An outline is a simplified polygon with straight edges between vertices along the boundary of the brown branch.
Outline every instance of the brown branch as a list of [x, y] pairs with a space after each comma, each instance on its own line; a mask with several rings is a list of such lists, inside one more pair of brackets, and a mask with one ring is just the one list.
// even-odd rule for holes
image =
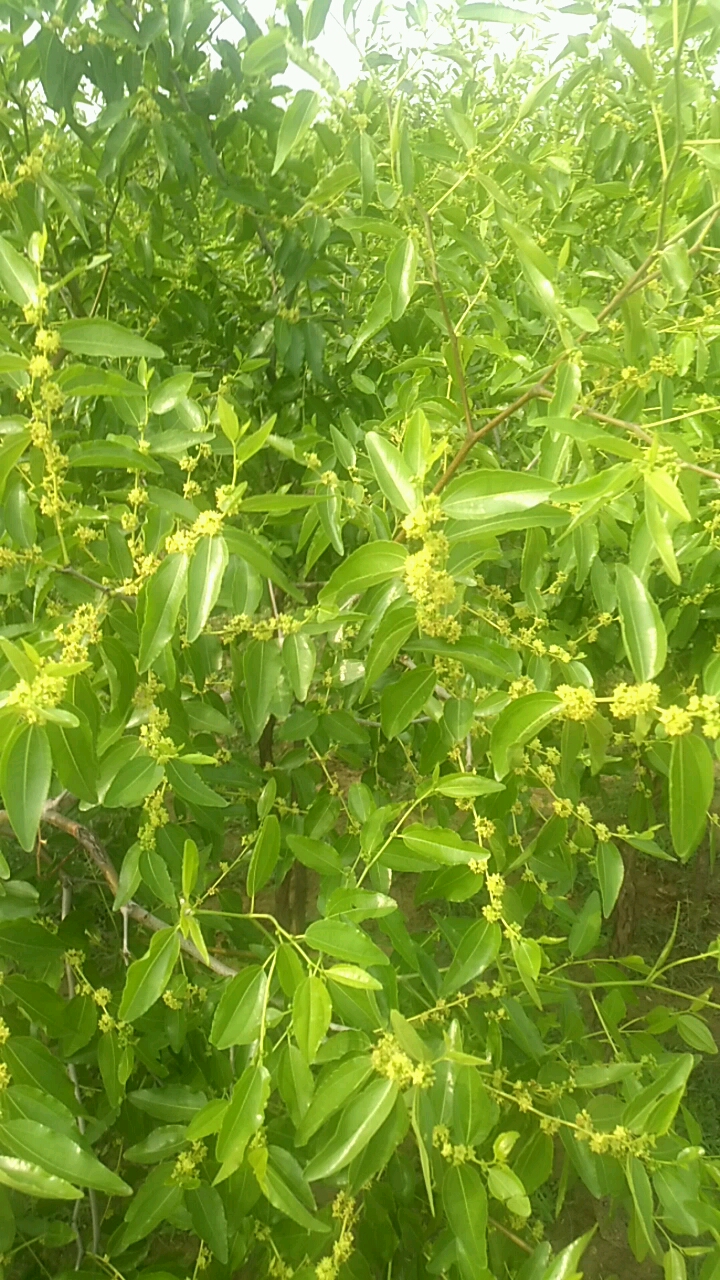
[[[83, 850], [105, 880], [113, 895], [117, 894], [118, 878], [116, 870], [103, 845], [91, 829], [64, 815], [56, 808], [57, 800], [46, 803], [42, 816], [42, 821], [70, 836]], [[204, 964], [220, 977], [234, 977], [238, 971], [211, 956], [206, 960], [190, 940], [180, 937], [180, 949], [198, 963]], [[145, 928], [153, 932], [158, 932], [171, 927], [168, 922], [160, 919], [137, 903], [130, 901], [125, 909], [130, 917]], [[7, 813], [0, 809], [0, 826], [12, 830]]]

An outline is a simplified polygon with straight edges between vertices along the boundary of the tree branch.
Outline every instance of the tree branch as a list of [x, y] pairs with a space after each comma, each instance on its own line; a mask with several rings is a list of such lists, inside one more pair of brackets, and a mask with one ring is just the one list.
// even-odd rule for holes
[[[116, 870], [103, 845], [90, 829], [61, 813], [56, 806], [57, 800], [47, 802], [43, 812], [42, 821], [55, 828], [64, 832], [75, 840], [104, 878], [113, 895], [117, 894], [118, 878]], [[198, 963], [204, 964], [220, 977], [233, 977], [239, 971], [210, 955], [207, 962], [191, 941], [180, 936], [180, 949]], [[129, 902], [126, 908], [128, 915], [143, 927], [153, 932], [164, 930], [171, 926], [135, 902]], [[0, 826], [12, 831], [8, 816], [4, 810], [0, 810]]]

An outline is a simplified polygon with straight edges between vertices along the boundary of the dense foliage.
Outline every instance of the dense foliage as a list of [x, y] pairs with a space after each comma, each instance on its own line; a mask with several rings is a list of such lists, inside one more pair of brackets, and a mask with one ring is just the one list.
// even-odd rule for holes
[[[364, 69], [347, 92], [317, 52], [329, 0], [289, 1], [265, 31], [236, 0], [109, 0], [102, 9], [0, 0], [2, 180], [0, 184], [0, 542], [3, 849], [0, 859], [0, 1242], [7, 1277], [264, 1277], [330, 1280], [575, 1276], [589, 1239], [563, 1229], [563, 1204], [580, 1188], [623, 1221], [634, 1257], [664, 1265], [667, 1280], [720, 1275], [720, 1162], [707, 1153], [686, 1089], [703, 1055], [715, 1054], [712, 935], [695, 958], [673, 930], [660, 956], [642, 958], [617, 917], [636, 867], [712, 855], [715, 748], [720, 736], [720, 500], [718, 496], [720, 101], [715, 83], [720, 17], [717, 0], [565, 5], [580, 33], [550, 60], [545, 13], [472, 2], [452, 13], [418, 0], [356, 36], [352, 0], [343, 17]], [[317, 88], [287, 89], [289, 63]]]

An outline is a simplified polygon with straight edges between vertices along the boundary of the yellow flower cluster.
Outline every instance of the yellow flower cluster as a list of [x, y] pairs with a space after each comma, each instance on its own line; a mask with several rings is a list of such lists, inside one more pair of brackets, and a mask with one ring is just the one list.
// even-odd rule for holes
[[205, 511], [200, 514], [189, 529], [180, 529], [166, 539], [165, 548], [167, 554], [179, 553], [192, 554], [199, 540], [204, 537], [213, 537], [218, 535], [222, 530], [224, 515], [218, 511]]
[[448, 541], [443, 534], [429, 532], [421, 549], [407, 557], [404, 568], [404, 580], [407, 591], [415, 602], [418, 625], [427, 635], [448, 640], [453, 643], [460, 638], [461, 628], [457, 618], [445, 614], [442, 609], [454, 601], [456, 592], [455, 582], [444, 567], [449, 549]]
[[168, 713], [153, 706], [150, 710], [148, 721], [140, 727], [140, 740], [150, 756], [158, 763], [163, 765], [169, 760], [174, 758], [179, 754], [179, 750], [173, 740], [163, 732], [169, 727], [170, 720]]
[[705, 736], [714, 740], [720, 737], [720, 698], [709, 694], [704, 695], [692, 695], [689, 699], [687, 709], [690, 714], [702, 719], [702, 731]]
[[475, 1148], [465, 1144], [454, 1145], [450, 1140], [450, 1133], [447, 1125], [438, 1125], [433, 1128], [432, 1139], [433, 1147], [439, 1151], [442, 1158], [457, 1166], [475, 1160]]
[[620, 719], [628, 719], [638, 715], [652, 713], [656, 708], [660, 692], [659, 687], [653, 683], [647, 682], [632, 686], [624, 683], [617, 685], [613, 691], [610, 706], [611, 715]]
[[165, 783], [161, 783], [160, 787], [145, 798], [143, 805], [143, 820], [138, 831], [138, 841], [142, 849], [146, 851], [154, 851], [156, 831], [169, 822], [169, 815], [164, 804]]
[[0, 1093], [10, 1085], [11, 1079], [11, 1075], [9, 1069], [3, 1061], [0, 1065]]
[[622, 1125], [617, 1125], [612, 1132], [602, 1132], [595, 1129], [592, 1118], [587, 1111], [583, 1110], [575, 1116], [575, 1139], [582, 1142], [587, 1141], [591, 1150], [598, 1154], [608, 1154], [619, 1159], [629, 1155], [644, 1159], [650, 1155], [655, 1144], [655, 1136], [651, 1134], [636, 1135]]
[[47, 718], [46, 713], [56, 707], [63, 699], [67, 684], [66, 676], [56, 674], [58, 664], [42, 662], [33, 681], [29, 682], [22, 679], [8, 692], [5, 701], [5, 706], [17, 708], [28, 724], [43, 724]]
[[483, 907], [483, 914], [486, 920], [491, 923], [499, 921], [502, 917], [503, 911], [503, 901], [506, 885], [504, 877], [497, 873], [487, 875], [486, 885], [491, 902]]
[[353, 1228], [357, 1218], [356, 1201], [342, 1190], [334, 1200], [331, 1211], [332, 1217], [341, 1223], [339, 1239], [334, 1243], [331, 1255], [320, 1260], [315, 1269], [316, 1280], [335, 1280], [341, 1267], [351, 1256], [354, 1246], [354, 1235]]
[[430, 495], [425, 500], [422, 506], [406, 516], [402, 522], [402, 528], [409, 539], [424, 541], [434, 525], [443, 519], [443, 515], [439, 495]]
[[667, 708], [659, 709], [658, 714], [660, 721], [669, 737], [682, 736], [691, 732], [693, 727], [692, 716], [689, 711], [674, 704]]
[[583, 686], [571, 686], [563, 684], [557, 687], [554, 692], [561, 701], [560, 715], [565, 720], [580, 722], [586, 722], [594, 717], [596, 704], [593, 692]]
[[514, 700], [532, 693], [536, 692], [536, 686], [534, 681], [531, 677], [524, 675], [511, 682], [508, 692], [510, 699]]
[[62, 646], [62, 663], [78, 663], [86, 661], [86, 644], [97, 644], [101, 638], [101, 623], [98, 609], [93, 604], [83, 604], [76, 609], [69, 623], [64, 624], [56, 629], [55, 637]]
[[193, 1143], [191, 1150], [181, 1152], [177, 1157], [171, 1177], [172, 1181], [184, 1187], [192, 1187], [197, 1185], [197, 1168], [203, 1161], [207, 1154], [207, 1149], [203, 1143], [198, 1141]]
[[374, 1070], [379, 1074], [396, 1083], [402, 1088], [407, 1088], [413, 1085], [427, 1089], [433, 1083], [434, 1073], [428, 1064], [415, 1065], [410, 1057], [404, 1053], [396, 1039], [388, 1034], [383, 1034], [373, 1050], [371, 1057]]
[[4, 1020], [0, 1016], [0, 1046], [4, 1045], [10, 1037], [10, 1030]]
[[496, 828], [493, 821], [485, 817], [477, 817], [474, 821], [474, 825], [475, 831], [480, 842], [484, 839], [489, 839], [494, 835]]

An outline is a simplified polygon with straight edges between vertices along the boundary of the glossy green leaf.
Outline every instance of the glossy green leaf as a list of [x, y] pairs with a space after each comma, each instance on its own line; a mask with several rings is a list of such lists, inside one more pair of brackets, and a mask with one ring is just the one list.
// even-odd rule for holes
[[293, 1034], [304, 1057], [309, 1063], [313, 1062], [318, 1048], [326, 1034], [331, 1020], [332, 1008], [326, 985], [319, 977], [308, 976], [298, 985], [293, 996], [292, 1013]]
[[669, 785], [670, 817], [670, 829], [675, 853], [684, 861], [688, 859], [700, 843], [706, 827], [707, 817], [714, 791], [714, 770], [712, 758], [704, 740], [695, 734], [684, 734], [673, 739], [670, 760]]
[[421, 711], [437, 683], [437, 675], [433, 667], [418, 667], [414, 670], [406, 671], [397, 682], [388, 686], [383, 692], [380, 699], [381, 721], [383, 732], [388, 739], [399, 735]]
[[305, 932], [305, 940], [310, 947], [339, 959], [364, 967], [369, 965], [388, 964], [388, 957], [370, 938], [362, 929], [352, 923], [337, 919], [317, 921], [308, 926]]
[[60, 326], [60, 336], [62, 345], [74, 355], [115, 358], [162, 358], [164, 352], [160, 347], [115, 322], [97, 317], [91, 319], [68, 320]]
[[401, 453], [392, 442], [375, 432], [370, 431], [366, 434], [365, 443], [369, 458], [380, 489], [393, 508], [406, 514], [413, 510], [417, 504], [418, 496], [411, 472]]
[[140, 638], [140, 648], [138, 668], [141, 673], [148, 670], [173, 638], [180, 608], [185, 597], [188, 578], [189, 557], [184, 553], [174, 553], [165, 558], [145, 588], [145, 612]]
[[143, 1015], [163, 994], [178, 958], [180, 946], [178, 935], [174, 929], [166, 929], [155, 934], [145, 955], [133, 963], [128, 970], [119, 1010], [119, 1018], [131, 1023]]
[[603, 915], [606, 918], [610, 916], [616, 904], [624, 879], [625, 869], [622, 856], [616, 845], [612, 842], [607, 841], [598, 845], [596, 860], [597, 871], [601, 894]]
[[34, 304], [37, 297], [37, 277], [30, 265], [13, 247], [5, 237], [0, 236], [0, 285], [16, 305], [23, 307]]
[[22, 848], [30, 852], [34, 847], [43, 810], [48, 797], [51, 779], [52, 765], [51, 749], [45, 729], [39, 724], [28, 724], [11, 743], [9, 750], [2, 760], [0, 781], [4, 803], [12, 827]]
[[401, 575], [408, 554], [405, 545], [387, 541], [374, 541], [358, 548], [332, 573], [321, 594], [321, 603], [325, 606], [335, 605], [340, 607], [354, 595], [359, 595], [370, 588]]
[[224, 1114], [217, 1141], [216, 1154], [221, 1167], [215, 1181], [220, 1183], [241, 1164], [247, 1144], [253, 1135], [261, 1126], [270, 1089], [268, 1071], [258, 1064], [247, 1067], [235, 1084], [230, 1101]]
[[325, 1145], [306, 1167], [305, 1175], [309, 1182], [331, 1177], [346, 1167], [367, 1145], [373, 1136], [391, 1113], [398, 1095], [398, 1086], [388, 1079], [376, 1079], [351, 1101], [340, 1117], [334, 1132]]
[[418, 262], [418, 251], [416, 241], [411, 235], [396, 244], [388, 258], [385, 271], [385, 275], [391, 294], [391, 315], [393, 321], [399, 321], [407, 308], [414, 292]]
[[272, 174], [280, 169], [288, 157], [300, 144], [308, 132], [319, 110], [321, 100], [319, 93], [306, 89], [299, 89], [285, 113], [280, 128]]
[[211, 1043], [221, 1050], [236, 1045], [250, 1044], [259, 1035], [266, 995], [267, 977], [263, 969], [256, 965], [249, 965], [230, 981], [223, 992], [214, 1016], [210, 1037]]
[[474, 922], [464, 933], [458, 946], [454, 957], [444, 976], [442, 989], [445, 996], [450, 995], [464, 986], [478, 978], [496, 959], [500, 949], [501, 937], [500, 926], [482, 919]]
[[514, 747], [521, 747], [536, 737], [556, 716], [560, 707], [560, 701], [554, 694], [537, 692], [523, 696], [510, 703], [500, 714], [492, 730], [490, 753], [497, 778], [502, 779], [507, 775], [511, 766], [511, 752]]
[[93, 1155], [64, 1134], [55, 1131], [44, 1124], [28, 1119], [10, 1119], [0, 1122], [0, 1144], [8, 1154], [21, 1160], [40, 1165], [47, 1173], [81, 1186], [92, 1187], [108, 1195], [126, 1196], [131, 1194], [131, 1188], [119, 1177], [104, 1165]]
[[487, 1197], [478, 1172], [470, 1164], [453, 1165], [447, 1169], [443, 1178], [442, 1193], [443, 1203], [448, 1223], [457, 1243], [457, 1260], [461, 1275], [469, 1280], [483, 1273], [487, 1266]]
[[222, 536], [201, 538], [196, 546], [189, 564], [187, 584], [187, 639], [191, 642], [197, 639], [205, 627], [218, 598], [228, 560], [227, 544]]
[[667, 640], [665, 627], [656, 604], [645, 585], [629, 567], [621, 564], [617, 569], [617, 581], [618, 603], [625, 651], [637, 682], [650, 681], [661, 672], [665, 664], [667, 649]]
[[268, 882], [274, 871], [280, 851], [280, 828], [278, 818], [273, 814], [269, 814], [263, 819], [253, 850], [248, 871], [247, 882], [248, 891], [253, 897]]

